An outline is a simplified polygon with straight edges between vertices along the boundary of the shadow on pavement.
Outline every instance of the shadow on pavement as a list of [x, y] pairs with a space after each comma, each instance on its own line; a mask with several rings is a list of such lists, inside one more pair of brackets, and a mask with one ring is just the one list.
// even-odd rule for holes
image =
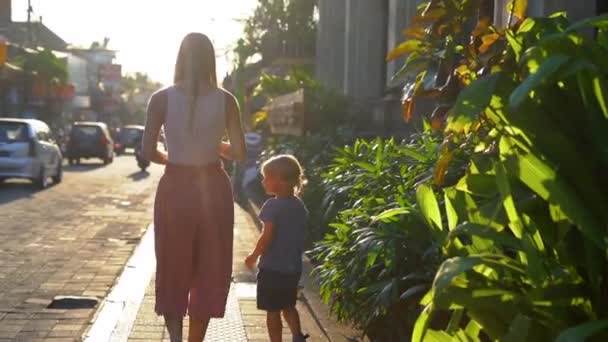
[[144, 179], [150, 176], [150, 173], [147, 171], [137, 171], [127, 176], [129, 178], [134, 181], [139, 181]]
[[101, 161], [100, 163], [90, 164], [67, 165], [64, 165], [63, 170], [66, 172], [86, 172], [95, 170], [105, 166]]
[[[42, 190], [35, 187], [35, 185], [27, 181], [17, 180], [15, 181], [7, 181], [0, 183], [0, 205], [4, 204], [21, 199], [26, 198], [30, 198], [36, 193]], [[53, 187], [51, 185], [49, 188]]]

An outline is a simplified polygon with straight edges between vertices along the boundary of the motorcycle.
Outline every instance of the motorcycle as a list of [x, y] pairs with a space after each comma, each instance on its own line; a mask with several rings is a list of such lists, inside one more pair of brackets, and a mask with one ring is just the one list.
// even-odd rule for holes
[[142, 145], [140, 140], [136, 145], [134, 154], [138, 165], [142, 172], [145, 172], [148, 167], [149, 167], [150, 163], [150, 161], [144, 158], [143, 153]]

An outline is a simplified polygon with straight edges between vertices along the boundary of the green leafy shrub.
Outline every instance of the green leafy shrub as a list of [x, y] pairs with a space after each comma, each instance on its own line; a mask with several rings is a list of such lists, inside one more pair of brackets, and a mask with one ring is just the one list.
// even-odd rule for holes
[[323, 210], [322, 222], [331, 222], [332, 232], [327, 234], [314, 250], [313, 255], [319, 263], [317, 270], [321, 284], [321, 293], [339, 319], [355, 324], [371, 337], [380, 340], [406, 340], [418, 311], [417, 302], [429, 286], [439, 261], [437, 240], [426, 228], [420, 209], [416, 204], [415, 185], [427, 182], [433, 178], [433, 168], [439, 141], [430, 135], [424, 135], [409, 144], [379, 139], [371, 141], [358, 140], [352, 145], [337, 150], [323, 178], [324, 197], [320, 206]]
[[[509, 341], [581, 340], [602, 341], [608, 339], [607, 243], [608, 211], [607, 178], [608, 124], [608, 66], [606, 37], [608, 32], [608, 16], [593, 18], [571, 25], [562, 12], [547, 18], [525, 18], [525, 1], [515, 1], [510, 26], [503, 30], [490, 26], [479, 1], [431, 1], [422, 10], [416, 26], [407, 31], [413, 33], [429, 29], [428, 34], [402, 46], [390, 56], [410, 54], [400, 76], [407, 80], [404, 110], [419, 96], [435, 96], [443, 107], [432, 119], [435, 130], [444, 125], [447, 146], [470, 145], [472, 153], [466, 174], [453, 185], [435, 189], [430, 196], [426, 184], [418, 188], [428, 195], [418, 198], [418, 204], [435, 209], [422, 211], [429, 230], [445, 236], [441, 249], [445, 258], [434, 279], [432, 288], [422, 301], [425, 309], [418, 319], [412, 336], [413, 340], [462, 341], [494, 340]], [[594, 39], [577, 31], [590, 26], [598, 29]], [[436, 317], [441, 310], [450, 312], [447, 322], [437, 322]], [[471, 21], [476, 13], [478, 22], [473, 31], [467, 31], [464, 24]], [[453, 152], [449, 147], [440, 151], [438, 160]], [[429, 81], [444, 77], [447, 81], [441, 86]]]

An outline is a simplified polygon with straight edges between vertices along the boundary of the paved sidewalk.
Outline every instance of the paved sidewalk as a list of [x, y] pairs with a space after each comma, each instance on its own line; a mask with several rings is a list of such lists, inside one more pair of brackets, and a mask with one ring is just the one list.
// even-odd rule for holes
[[[255, 275], [245, 267], [243, 261], [246, 255], [253, 249], [259, 233], [250, 216], [241, 208], [235, 205], [235, 232], [233, 274], [234, 283], [231, 288], [225, 317], [221, 319], [213, 319], [210, 324], [205, 341], [250, 341], [255, 342], [268, 341], [268, 337], [265, 322], [265, 312], [257, 310], [255, 302]], [[169, 341], [162, 318], [157, 316], [154, 312], [154, 279], [153, 278], [147, 289], [129, 337], [129, 341]], [[303, 301], [298, 301], [298, 307], [301, 317], [303, 330], [312, 336], [307, 341], [327, 341], [321, 329], [316, 322], [313, 315]], [[285, 322], [284, 325], [284, 341], [291, 341], [291, 336]], [[187, 338], [187, 318], [184, 322], [184, 338]]]

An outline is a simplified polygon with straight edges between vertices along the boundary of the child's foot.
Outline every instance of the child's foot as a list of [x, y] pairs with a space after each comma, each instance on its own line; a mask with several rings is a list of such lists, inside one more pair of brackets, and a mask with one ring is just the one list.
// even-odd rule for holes
[[307, 334], [303, 335], [305, 334], [300, 333], [298, 336], [293, 336], [293, 342], [305, 342], [305, 340], [310, 336]]

